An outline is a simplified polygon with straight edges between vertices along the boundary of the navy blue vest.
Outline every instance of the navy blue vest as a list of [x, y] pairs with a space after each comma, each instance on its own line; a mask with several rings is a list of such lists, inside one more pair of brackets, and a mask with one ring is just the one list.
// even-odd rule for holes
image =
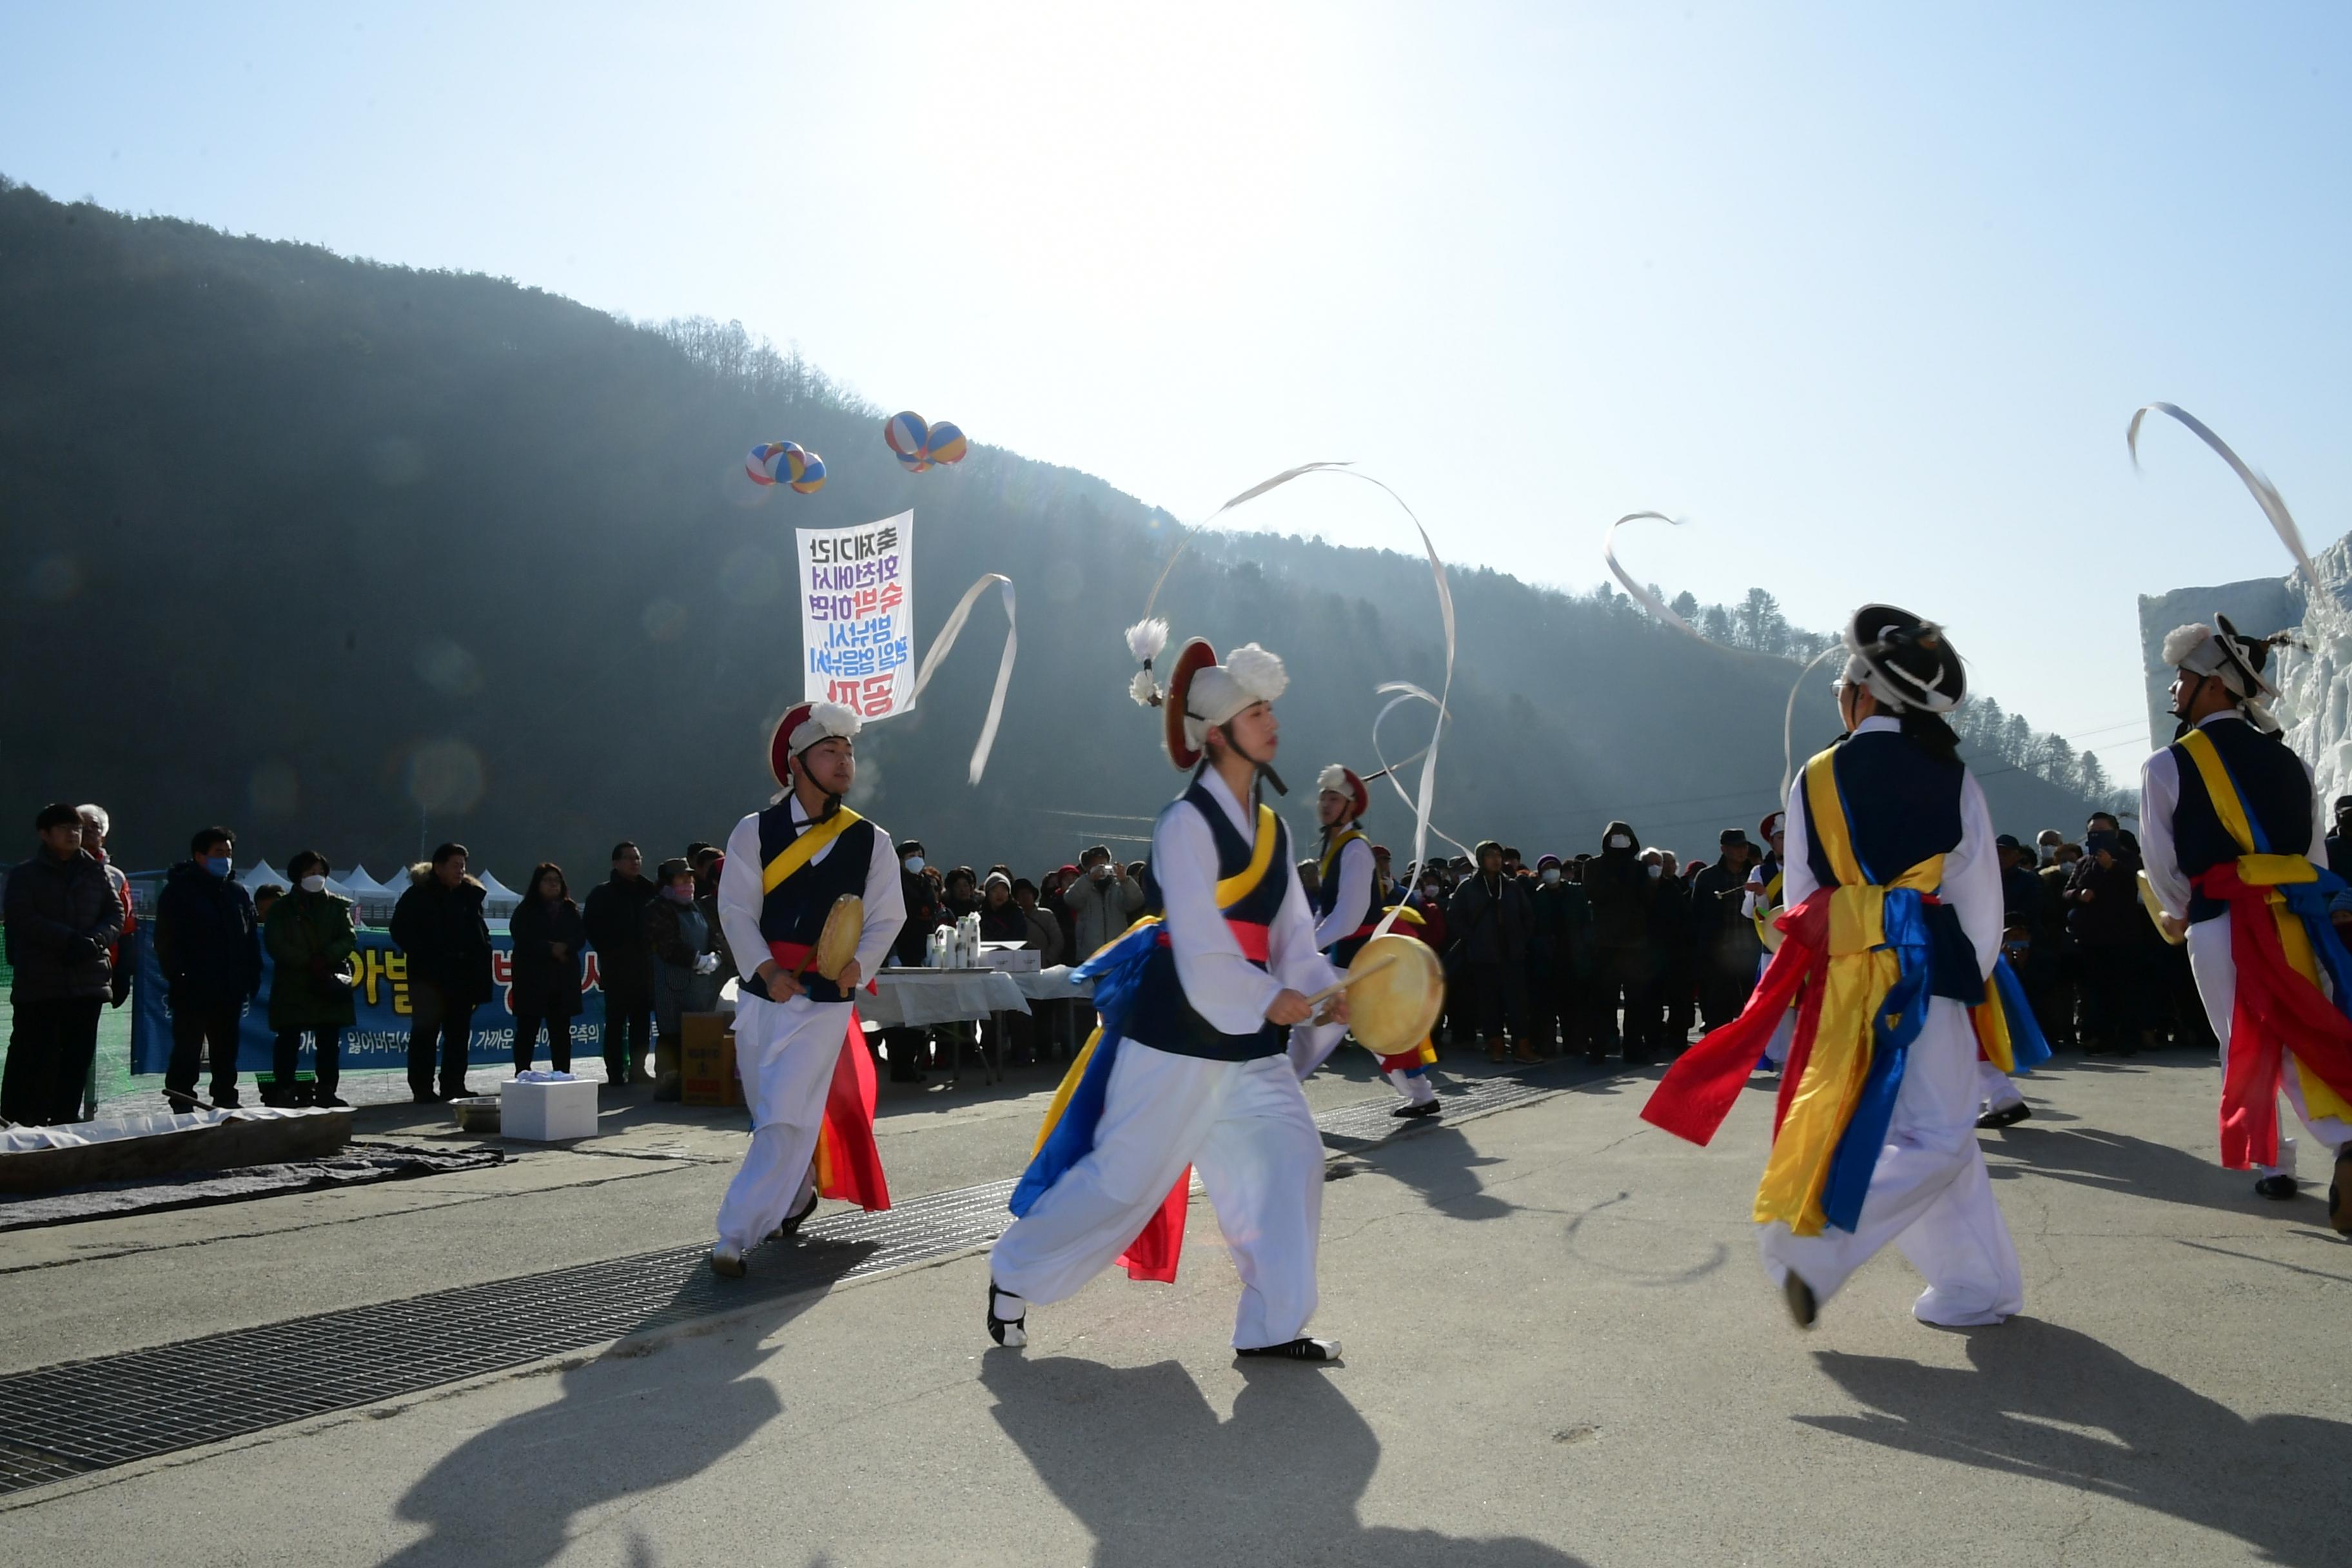
[[[1268, 1023], [1247, 1034], [1224, 1034], [1194, 1010], [1185, 995], [1172, 952], [1163, 933], [1161, 944], [1150, 952], [1126, 1020], [1126, 1037], [1170, 1053], [1218, 1060], [1247, 1060], [1279, 1054], [1286, 1048], [1287, 1029]], [[1276, 838], [1266, 871], [1254, 889], [1235, 904], [1222, 910], [1228, 922], [1264, 928], [1271, 925], [1295, 877], [1286, 829], [1277, 817], [1271, 819]], [[1171, 810], [1195, 809], [1210, 827], [1217, 856], [1217, 878], [1221, 880], [1242, 874], [1253, 861], [1254, 844], [1234, 829], [1223, 808], [1197, 779]], [[1150, 913], [1160, 910], [1156, 881], [1147, 880]], [[1267, 967], [1263, 958], [1251, 960], [1262, 970]]]
[[[1877, 884], [1891, 883], [1918, 863], [1958, 848], [1963, 836], [1960, 800], [1964, 767], [1940, 761], [1897, 731], [1848, 734], [1836, 746], [1832, 768], [1849, 817], [1852, 843], [1865, 875]], [[1973, 948], [1953, 907], [1937, 903], [1926, 911], [1932, 942], [1930, 993], [1975, 1005], [1985, 1001], [1985, 982]], [[1837, 886], [1822, 839], [1815, 826], [1810, 791], [1799, 790], [1806, 817], [1808, 864], [1820, 886]]]
[[[1340, 865], [1347, 852], [1343, 846], [1339, 855], [1331, 858], [1328, 871], [1319, 879], [1317, 892], [1310, 902], [1318, 923], [1333, 910], [1339, 894]], [[1376, 874], [1369, 880], [1364, 909], [1359, 912], [1349, 930], [1353, 931], [1376, 922], [1383, 910], [1379, 898], [1378, 879]], [[1368, 939], [1350, 936], [1342, 937], [1329, 951], [1332, 961], [1344, 970]], [[1355, 830], [1355, 837], [1363, 838], [1360, 830]], [[1366, 839], [1366, 855], [1370, 854], [1370, 844]]]
[[[763, 896], [760, 917], [761, 935], [771, 943], [813, 946], [836, 900], [844, 895], [865, 895], [877, 828], [863, 818], [843, 830], [819, 861], [803, 866]], [[761, 873], [800, 836], [793, 820], [793, 801], [789, 796], [759, 814]], [[850, 1000], [848, 994], [811, 970], [799, 976], [811, 1002], [828, 1003]], [[743, 990], [765, 998], [765, 989], [755, 977], [740, 983]]]
[[[2312, 785], [2300, 760], [2277, 737], [2266, 735], [2242, 719], [2226, 719], [2201, 727], [2236, 785], [2244, 806], [2261, 830], [2272, 853], [2294, 856], [2308, 853], [2313, 835]], [[2222, 826], [2197, 765], [2178, 741], [2169, 747], [2179, 774], [2179, 798], [2172, 823], [2178, 866], [2189, 879], [2219, 864], [2237, 859], [2242, 851]], [[2187, 916], [2192, 924], [2226, 913], [2227, 906], [2193, 892]]]

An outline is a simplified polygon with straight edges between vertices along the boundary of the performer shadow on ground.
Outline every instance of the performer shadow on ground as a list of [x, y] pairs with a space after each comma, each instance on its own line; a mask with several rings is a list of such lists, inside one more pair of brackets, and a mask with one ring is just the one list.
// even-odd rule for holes
[[[569, 1367], [561, 1373], [561, 1397], [483, 1430], [445, 1456], [398, 1500], [396, 1517], [430, 1525], [430, 1533], [383, 1560], [385, 1568], [551, 1563], [604, 1510], [630, 1497], [686, 1480], [725, 1458], [782, 1411], [775, 1388], [758, 1373], [778, 1348], [774, 1336], [873, 1249], [873, 1243], [804, 1245], [801, 1255], [811, 1267], [808, 1291], [690, 1339]], [[707, 1292], [711, 1279], [697, 1260], [679, 1294]], [[650, 1550], [640, 1541], [634, 1554], [644, 1561]], [[528, 1322], [517, 1321], [513, 1331], [528, 1334]], [[752, 1279], [766, 1271], [754, 1260]]]
[[2288, 1205], [2257, 1198], [2249, 1192], [2244, 1173], [2225, 1170], [2211, 1158], [2105, 1128], [2084, 1125], [2063, 1129], [2042, 1126], [2037, 1110], [2036, 1120], [2006, 1128], [1984, 1140], [1988, 1161], [1988, 1173], [1997, 1184], [2028, 1173], [2104, 1191], [2112, 1191], [2187, 1205], [2274, 1218], [2303, 1219], [2325, 1226], [2324, 1181]]
[[1871, 1411], [1856, 1416], [1797, 1416], [1807, 1425], [1894, 1448], [2047, 1481], [2134, 1505], [2230, 1534], [2292, 1568], [2336, 1568], [2347, 1560], [2340, 1510], [2316, 1501], [2341, 1493], [2342, 1456], [2352, 1447], [2352, 1425], [2305, 1415], [2268, 1414], [2248, 1418], [2082, 1333], [2019, 1315], [2002, 1326], [1969, 1332], [1969, 1370], [1926, 1366], [1906, 1359], [1816, 1352], [1821, 1368]]
[[1372, 1160], [1375, 1169], [1416, 1192], [1431, 1208], [1451, 1219], [1473, 1221], [1498, 1218], [1517, 1211], [1521, 1207], [1486, 1189], [1475, 1170], [1502, 1163], [1501, 1159], [1477, 1154], [1461, 1130], [1440, 1123], [1425, 1126], [1356, 1151]]
[[[994, 1351], [982, 1359], [982, 1383], [997, 1400], [992, 1415], [1056, 1497], [1097, 1538], [1091, 1562], [1102, 1568], [1200, 1568], [1201, 1563], [1328, 1563], [1381, 1568], [1434, 1563], [1466, 1568], [1582, 1568], [1577, 1559], [1527, 1538], [1459, 1539], [1425, 1530], [1365, 1525], [1356, 1509], [1379, 1464], [1380, 1442], [1327, 1371], [1275, 1363], [1241, 1364], [1246, 1384], [1223, 1423], [1185, 1369], [1174, 1362], [1123, 1370], [1074, 1358], [1027, 1359]], [[1416, 1497], [1423, 1489], [1408, 1485], [1399, 1496]]]

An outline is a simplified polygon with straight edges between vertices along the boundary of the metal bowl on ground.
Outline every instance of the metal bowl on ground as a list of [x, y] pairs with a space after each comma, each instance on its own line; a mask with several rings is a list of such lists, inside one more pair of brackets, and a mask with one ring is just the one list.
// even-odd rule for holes
[[500, 1126], [500, 1100], [494, 1096], [479, 1096], [455, 1099], [446, 1102], [455, 1115], [457, 1127], [463, 1131], [498, 1133]]

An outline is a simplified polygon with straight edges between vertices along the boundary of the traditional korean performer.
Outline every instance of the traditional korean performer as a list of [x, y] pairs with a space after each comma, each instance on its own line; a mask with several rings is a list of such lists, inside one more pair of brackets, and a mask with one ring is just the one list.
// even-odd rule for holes
[[906, 918], [898, 862], [887, 833], [842, 804], [856, 776], [854, 742], [862, 722], [846, 706], [803, 703], [786, 712], [772, 736], [770, 766], [782, 790], [765, 809], [743, 817], [729, 837], [717, 898], [720, 923], [740, 973], [735, 1026], [736, 1060], [754, 1128], [750, 1150], [721, 1202], [709, 1266], [721, 1276], [740, 1277], [747, 1251], [761, 1240], [797, 1230], [823, 1194], [881, 1210], [890, 1205], [872, 1129], [876, 1089], [853, 1000], [860, 984], [878, 971]]
[[2328, 1215], [2337, 1232], [2352, 1236], [2352, 959], [2329, 920], [2328, 903], [2346, 885], [2326, 868], [2312, 771], [2284, 742], [2265, 703], [2277, 693], [2264, 671], [2272, 641], [2240, 635], [2225, 616], [2191, 625], [2168, 634], [2161, 654], [2178, 672], [2170, 691], [2179, 736], [2142, 765], [2141, 833], [2145, 871], [2169, 936], [2184, 938], [2200, 995], [2222, 1051], [2220, 1142], [2224, 1167], [2255, 1172], [2257, 1194], [2282, 1201], [2295, 1196], [2294, 1141], [2280, 1132], [2280, 1094], [2333, 1162]]
[[2002, 931], [2003, 904], [1989, 812], [1944, 718], [1966, 695], [1962, 661], [1939, 626], [1888, 605], [1859, 609], [1843, 634], [1850, 658], [1834, 690], [1846, 736], [1804, 765], [1787, 803], [1783, 940], [1742, 1017], [1709, 1035], [1671, 1068], [1642, 1114], [1657, 1126], [1705, 1144], [1743, 1089], [1762, 1046], [1801, 986], [1800, 1011], [1780, 1089], [1775, 1138], [1753, 1209], [1765, 1266], [1796, 1323], [1806, 1328], [1855, 1269], [1891, 1241], [1928, 1281], [1912, 1310], [1920, 1321], [1947, 1327], [1997, 1323], [2022, 1309], [2021, 1268], [1977, 1143], [1979, 1036], [1969, 1010], [1984, 1003]]
[[[1150, 661], [1166, 643], [1165, 623], [1144, 622], [1128, 638], [1146, 665], [1131, 689], [1139, 700], [1161, 706], [1167, 755], [1192, 783], [1154, 822], [1146, 919], [1077, 972], [1093, 979], [1101, 1024], [1066, 1078], [1010, 1206], [1018, 1217], [992, 1248], [986, 1330], [999, 1345], [1025, 1345], [1028, 1307], [1066, 1300], [1118, 1258], [1135, 1279], [1174, 1279], [1192, 1170], [1196, 1165], [1243, 1283], [1232, 1342], [1238, 1354], [1318, 1362], [1339, 1359], [1339, 1343], [1305, 1333], [1318, 1303], [1316, 1274], [1324, 1150], [1286, 1047], [1286, 1032], [1314, 1016], [1308, 995], [1337, 979], [1321, 952], [1284, 825], [1259, 798], [1259, 780], [1271, 781], [1280, 734], [1272, 705], [1287, 685], [1281, 659], [1254, 643], [1236, 648], [1222, 665], [1208, 643], [1195, 638], [1179, 652], [1164, 692], [1152, 684]], [[1326, 1022], [1345, 1020], [1341, 997]]]

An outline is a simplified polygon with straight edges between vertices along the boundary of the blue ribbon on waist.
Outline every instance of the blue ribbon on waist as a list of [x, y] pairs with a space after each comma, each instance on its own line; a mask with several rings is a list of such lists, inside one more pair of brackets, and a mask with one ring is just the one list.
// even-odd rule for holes
[[1885, 943], [1897, 956], [1900, 974], [1873, 1016], [1873, 1054], [1856, 1105], [1832, 1154], [1822, 1196], [1826, 1226], [1851, 1233], [1854, 1228], [1885, 1138], [1911, 1045], [1920, 1032], [1930, 1000], [1932, 936], [1924, 895], [1915, 890], [1896, 888], [1885, 893], [1882, 922]]
[[1159, 945], [1164, 930], [1157, 923], [1133, 930], [1074, 970], [1073, 982], [1094, 981], [1093, 1003], [1100, 1017], [1100, 1031], [1080, 1080], [1064, 1110], [1018, 1182], [1007, 1205], [1016, 1216], [1024, 1215], [1047, 1189], [1092, 1152], [1107, 1096], [1107, 1088], [1122, 1037], [1123, 1025], [1152, 952]]

